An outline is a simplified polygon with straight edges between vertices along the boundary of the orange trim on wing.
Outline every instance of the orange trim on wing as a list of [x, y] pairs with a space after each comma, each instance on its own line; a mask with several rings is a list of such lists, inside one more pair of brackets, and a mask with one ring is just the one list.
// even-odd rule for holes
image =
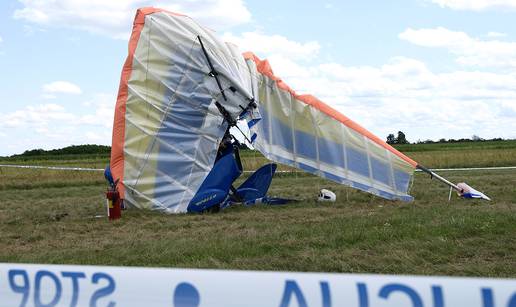
[[275, 76], [269, 63], [267, 60], [260, 60], [253, 52], [245, 52], [243, 55], [246, 60], [250, 59], [255, 63], [258, 71], [259, 72], [276, 82], [279, 88], [288, 92], [296, 99], [310, 105], [331, 117], [339, 121], [348, 127], [367, 137], [372, 141], [393, 153], [414, 167], [416, 167], [418, 163], [397, 150], [379, 138], [369, 131], [330, 106], [311, 95], [299, 95], [284, 82], [279, 77]]
[[145, 19], [145, 16], [150, 14], [162, 12], [172, 15], [177, 16], [188, 17], [188, 16], [178, 13], [169, 11], [164, 9], [152, 7], [145, 7], [138, 9], [134, 22], [134, 24], [140, 23], [143, 24]]

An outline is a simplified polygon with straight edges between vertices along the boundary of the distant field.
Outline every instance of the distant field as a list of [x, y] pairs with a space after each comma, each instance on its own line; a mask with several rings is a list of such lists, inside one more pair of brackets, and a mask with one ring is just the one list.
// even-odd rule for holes
[[[101, 172], [80, 172], [0, 168], [0, 262], [56, 263], [246, 269], [444, 275], [516, 277], [516, 170], [495, 171], [449, 172], [443, 174], [454, 182], [465, 181], [492, 197], [493, 202], [467, 201], [454, 197], [448, 202], [448, 189], [420, 173], [416, 174], [412, 192], [417, 200], [412, 203], [391, 202], [314, 177], [295, 173], [277, 175], [269, 194], [300, 199], [300, 203], [281, 207], [258, 206], [249, 208], [235, 207], [218, 214], [168, 216], [146, 211], [132, 210], [124, 212], [122, 220], [110, 224], [105, 217], [104, 198], [105, 184]], [[516, 165], [516, 142], [509, 145], [484, 144], [473, 148], [452, 144], [453, 149], [439, 144], [399, 147], [407, 154], [429, 167]], [[108, 157], [69, 156], [56, 159], [23, 160], [3, 159], [0, 163], [79, 166], [101, 168], [107, 164]], [[315, 200], [319, 188], [329, 188], [337, 193], [337, 202], [333, 204], [319, 204]], [[265, 160], [255, 152], [245, 152], [241, 155], [248, 170]]]
[[[499, 166], [516, 166], [516, 141], [497, 141], [495, 142], [488, 141], [484, 142], [450, 143], [395, 145], [396, 148], [423, 165], [432, 168], [482, 167]], [[49, 155], [41, 157], [22, 157], [4, 158], [0, 157], [0, 164], [14, 164], [60, 166], [71, 166], [94, 168], [104, 168], [109, 162], [109, 154], [103, 154], [87, 155], [81, 154], [75, 155]], [[268, 162], [259, 152], [250, 150], [242, 150], [241, 155], [243, 159], [244, 168], [250, 170], [255, 169]], [[291, 168], [280, 166], [280, 169], [286, 170]]]
[[401, 151], [406, 152], [441, 151], [468, 150], [485, 150], [498, 149], [496, 150], [505, 149], [516, 149], [516, 140], [507, 140], [503, 141], [493, 141], [471, 142], [442, 143], [418, 144], [414, 144], [394, 145], [394, 147]]
[[433, 168], [481, 167], [500, 166], [516, 166], [516, 141], [488, 141], [484, 142], [446, 143], [407, 145], [398, 145], [395, 147], [423, 165]]

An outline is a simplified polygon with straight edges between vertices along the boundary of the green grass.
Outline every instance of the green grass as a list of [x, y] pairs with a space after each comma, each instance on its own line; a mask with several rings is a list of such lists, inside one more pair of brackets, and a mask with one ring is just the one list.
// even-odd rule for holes
[[421, 164], [431, 168], [449, 168], [474, 167], [516, 166], [516, 141], [496, 141], [474, 142], [452, 143], [419, 144], [397, 145], [395, 147]]
[[470, 150], [476, 150], [499, 149], [516, 149], [516, 140], [505, 140], [503, 141], [496, 141], [466, 142], [444, 143], [416, 144], [410, 144], [394, 145], [394, 147], [403, 152], [438, 151]]
[[[276, 176], [270, 191], [271, 195], [302, 199], [300, 203], [279, 207], [257, 206], [248, 208], [234, 207], [217, 214], [191, 215], [164, 215], [147, 211], [133, 210], [125, 211], [121, 220], [112, 223], [105, 218], [104, 197], [105, 186], [101, 172], [73, 172], [0, 168], [0, 262], [53, 263], [243, 269], [410, 274], [472, 276], [516, 277], [516, 172], [512, 170], [497, 171], [449, 172], [442, 174], [454, 182], [465, 181], [492, 197], [492, 202], [462, 200], [454, 196], [448, 203], [448, 189], [420, 173], [416, 173], [412, 194], [417, 199], [412, 203], [391, 202], [314, 177], [300, 174], [284, 174]], [[315, 198], [320, 188], [328, 188], [336, 192], [338, 201], [332, 204], [316, 203]], [[51, 165], [101, 165], [107, 161], [86, 158], [81, 160], [52, 161]], [[451, 149], [434, 150], [437, 165], [447, 165], [446, 159], [458, 159]], [[476, 166], [486, 166], [482, 150], [462, 150], [463, 155], [470, 156]], [[264, 161], [252, 153], [244, 153], [244, 164], [256, 165]], [[516, 149], [491, 149], [495, 152], [508, 150], [513, 157]], [[46, 161], [27, 161], [38, 164], [51, 162]]]

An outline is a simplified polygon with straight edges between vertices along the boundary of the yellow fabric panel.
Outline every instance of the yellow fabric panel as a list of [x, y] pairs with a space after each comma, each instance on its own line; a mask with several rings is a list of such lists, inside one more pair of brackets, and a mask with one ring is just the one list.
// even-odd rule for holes
[[[151, 33], [151, 23], [146, 23], [141, 33], [139, 43], [134, 55], [133, 70], [128, 83], [129, 88], [126, 109], [125, 164], [125, 178], [132, 178], [129, 182], [129, 188], [136, 183], [136, 178], [154, 178], [156, 174], [156, 159], [145, 159], [149, 155], [156, 155], [159, 151], [160, 142], [155, 142], [153, 137], [159, 131], [163, 115], [165, 87], [162, 80], [167, 76], [171, 63], [167, 62], [156, 49], [162, 40], [157, 39], [158, 33]], [[146, 191], [145, 195], [152, 195], [155, 183], [151, 180], [138, 180], [136, 190], [141, 191]], [[137, 194], [131, 194], [141, 205], [150, 204]], [[146, 165], [141, 165], [144, 160]], [[150, 43], [151, 39], [152, 35], [152, 46]]]

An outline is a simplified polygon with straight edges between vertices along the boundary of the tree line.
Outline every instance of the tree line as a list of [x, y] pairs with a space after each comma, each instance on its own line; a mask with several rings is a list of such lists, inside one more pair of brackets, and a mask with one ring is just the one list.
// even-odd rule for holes
[[102, 155], [109, 155], [111, 151], [111, 146], [100, 145], [88, 144], [86, 145], [76, 145], [68, 146], [60, 149], [56, 149], [48, 150], [40, 149], [26, 150], [21, 154], [10, 156], [13, 157], [39, 157], [43, 156], [66, 155], [93, 154]]
[[437, 141], [429, 140], [419, 140], [413, 143], [411, 143], [406, 139], [406, 135], [401, 131], [398, 131], [397, 137], [393, 134], [389, 134], [386, 139], [386, 143], [393, 145], [400, 144], [423, 144], [446, 143], [453, 143], [474, 142], [497, 141], [503, 141], [506, 139], [500, 138], [485, 139], [473, 134], [472, 138], [448, 139], [442, 138]]
[[386, 141], [387, 143], [392, 145], [397, 144], [411, 144], [407, 141], [406, 136], [402, 131], [398, 131], [397, 137], [393, 134], [389, 134]]

